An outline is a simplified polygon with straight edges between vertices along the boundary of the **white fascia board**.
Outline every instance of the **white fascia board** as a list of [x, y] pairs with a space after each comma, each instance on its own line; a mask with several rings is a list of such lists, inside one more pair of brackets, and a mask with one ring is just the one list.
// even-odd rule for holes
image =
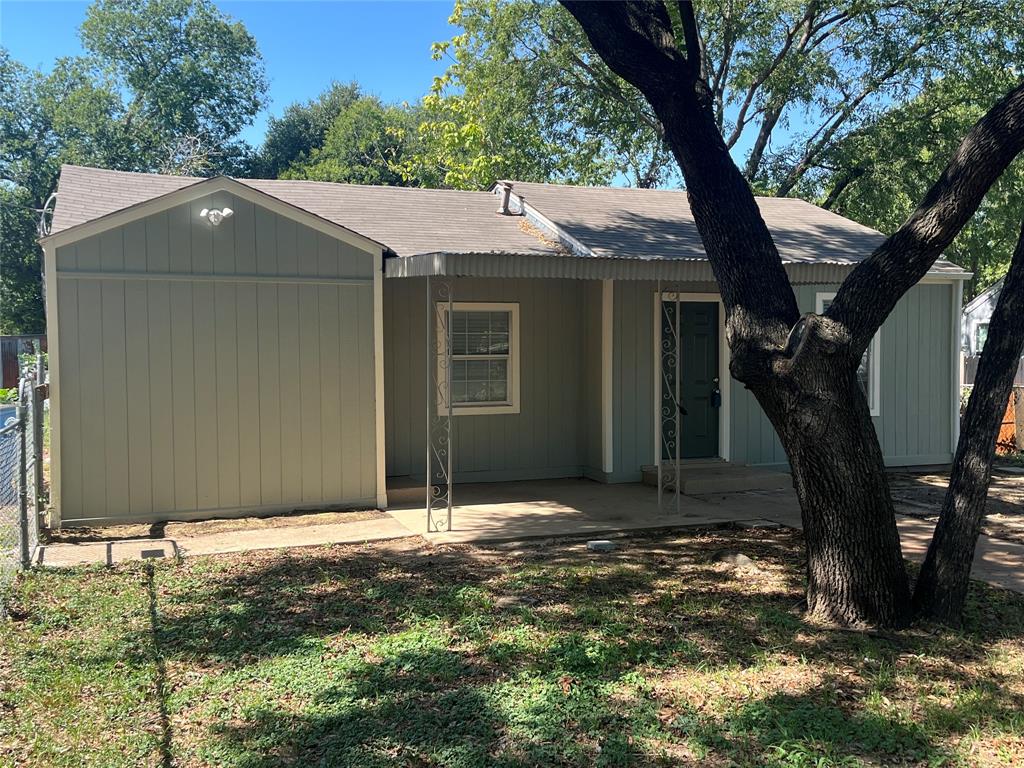
[[203, 196], [224, 191], [279, 214], [371, 254], [380, 254], [386, 246], [354, 231], [323, 218], [229, 177], [219, 176], [192, 184], [171, 192], [68, 228], [40, 239], [40, 244], [57, 248], [169, 209]]
[[47, 337], [50, 409], [50, 512], [49, 524], [52, 529], [60, 529], [61, 525], [60, 515], [62, 495], [61, 432], [60, 351], [56, 257], [56, 247], [48, 242], [42, 245], [44, 257], [44, 283], [45, 301], [44, 305]]

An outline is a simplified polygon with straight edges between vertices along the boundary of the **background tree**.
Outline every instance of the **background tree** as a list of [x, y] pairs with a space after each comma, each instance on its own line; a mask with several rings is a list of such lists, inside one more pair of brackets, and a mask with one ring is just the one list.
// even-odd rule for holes
[[[987, 191], [1024, 147], [1024, 82], [993, 106], [970, 130], [911, 216], [845, 279], [826, 313], [801, 315], [777, 249], [759, 211], [748, 180], [734, 162], [718, 116], [713, 74], [691, 2], [599, 4], [563, 0], [601, 57], [618, 75], [640, 89], [656, 113], [686, 181], [690, 207], [726, 306], [731, 374], [751, 389], [785, 446], [801, 508], [808, 559], [807, 607], [811, 613], [843, 624], [901, 626], [911, 619], [911, 599], [882, 454], [864, 395], [857, 384], [856, 369], [865, 349], [901, 296], [920, 280], [978, 208]], [[966, 467], [956, 465], [952, 485]]]
[[89, 8], [80, 30], [82, 43], [96, 69], [115, 81], [125, 100], [122, 118], [130, 129], [140, 123], [143, 131], [150, 132], [158, 148], [182, 136], [196, 137], [203, 145], [226, 154], [237, 151], [231, 142], [262, 108], [267, 88], [262, 61], [256, 42], [242, 24], [224, 15], [209, 0], [97, 0]]
[[[61, 163], [78, 163], [123, 170], [205, 174], [236, 169], [249, 150], [235, 138], [240, 130], [250, 123], [262, 105], [267, 86], [257, 45], [241, 24], [220, 13], [209, 0], [99, 0], [89, 8], [80, 32], [86, 56], [59, 59], [49, 74], [27, 69], [0, 48], [0, 185], [15, 197], [5, 200], [5, 208], [15, 205], [24, 211], [41, 208], [55, 188]], [[0, 325], [12, 332], [44, 324], [36, 288], [25, 282], [5, 283], [5, 300], [0, 307]], [[6, 220], [0, 272], [25, 277], [21, 271], [36, 247], [34, 232]], [[33, 318], [15, 307], [36, 307]], [[14, 295], [24, 290], [24, 302]]]
[[[641, 95], [610, 73], [598, 58], [588, 62], [577, 51], [589, 51], [589, 44], [571, 18], [557, 5], [519, 0], [507, 3], [494, 0], [457, 2], [449, 22], [464, 30], [449, 41], [434, 44], [434, 58], [451, 61], [444, 75], [436, 79], [424, 102], [421, 151], [416, 167], [417, 176], [432, 178], [434, 185], [461, 188], [482, 188], [498, 178], [594, 184], [608, 183], [621, 174], [634, 183], [660, 180], [668, 153], [658, 151], [657, 124]], [[601, 86], [619, 96], [600, 91]]]
[[[702, 55], [715, 121], [744, 176], [761, 195], [800, 195], [883, 231], [891, 231], [907, 217], [961, 137], [1007, 86], [1023, 59], [1024, 5], [997, 0], [864, 0], [853, 4], [807, 0], [699, 0], [693, 4], [702, 30]], [[665, 186], [682, 181], [656, 114], [638, 90], [607, 66], [563, 8], [545, 0], [458, 0], [451, 19], [463, 32], [435, 47], [435, 55], [452, 61], [426, 100], [422, 165], [438, 170], [437, 185], [480, 188], [503, 176], [530, 180]], [[1000, 183], [949, 254], [978, 273], [977, 286], [984, 287], [1004, 273], [1016, 234], [1016, 204], [1022, 197], [1019, 171]]]
[[[975, 64], [952, 68], [942, 77], [927, 84], [914, 99], [868, 121], [829, 150], [807, 174], [795, 190], [800, 196], [823, 202], [824, 206], [883, 231], [893, 231], [913, 210], [963, 136], [993, 102], [1013, 87], [1013, 68], [991, 67], [986, 56], [978, 56]], [[992, 187], [976, 213], [946, 251], [946, 256], [975, 274], [965, 291], [968, 300], [1004, 275], [1017, 237], [1021, 212], [1024, 208], [1024, 164], [1018, 159]]]
[[326, 133], [322, 146], [312, 148], [307, 160], [294, 163], [280, 174], [281, 178], [392, 186], [415, 185], [416, 180], [408, 175], [406, 160], [416, 135], [416, 114], [407, 107], [383, 104], [377, 97], [361, 96], [339, 113]]
[[35, 242], [37, 223], [37, 216], [25, 191], [0, 186], [0, 251], [2, 255], [0, 272], [0, 334], [44, 334], [42, 287], [40, 277], [41, 252]]
[[264, 142], [254, 164], [252, 175], [265, 178], [277, 178], [291, 166], [307, 161], [315, 149], [322, 147], [328, 132], [340, 113], [350, 106], [363, 95], [357, 83], [340, 84], [335, 82], [316, 98], [305, 103], [295, 103], [287, 107], [280, 118], [270, 117]]

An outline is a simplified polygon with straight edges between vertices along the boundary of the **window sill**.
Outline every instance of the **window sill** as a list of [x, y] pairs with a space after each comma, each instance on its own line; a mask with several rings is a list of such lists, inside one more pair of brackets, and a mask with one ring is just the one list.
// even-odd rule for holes
[[453, 406], [452, 411], [453, 416], [494, 415], [499, 415], [504, 414], [511, 415], [520, 413], [520, 408], [518, 404], [505, 404], [501, 405], [461, 406]]

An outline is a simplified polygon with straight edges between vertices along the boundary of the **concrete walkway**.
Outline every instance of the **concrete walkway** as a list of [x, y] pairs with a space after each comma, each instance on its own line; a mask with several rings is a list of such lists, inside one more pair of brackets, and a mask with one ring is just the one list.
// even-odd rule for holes
[[[995, 586], [1024, 593], [1024, 546], [1002, 539], [981, 535], [978, 542], [972, 567], [972, 577]], [[701, 497], [705, 501], [733, 509], [743, 506], [745, 498], [753, 503], [761, 516], [797, 529], [802, 528], [799, 508], [794, 490], [789, 489], [784, 491], [755, 492]], [[923, 562], [934, 528], [934, 522], [897, 514], [897, 521], [904, 557], [916, 562]]]
[[174, 539], [137, 539], [74, 544], [62, 543], [40, 547], [37, 562], [42, 566], [63, 567], [100, 563], [110, 565], [122, 561], [164, 557], [221, 554], [256, 550], [381, 541], [411, 536], [410, 531], [393, 517], [387, 516], [379, 519], [324, 525], [267, 528], [221, 532], [179, 537]]
[[[768, 522], [795, 528], [801, 528], [799, 508], [792, 489], [682, 496], [678, 513], [672, 497], [659, 510], [656, 489], [638, 484], [606, 485], [584, 480], [554, 480], [533, 482], [465, 485], [457, 489], [458, 506], [453, 509], [453, 531], [427, 533], [423, 506], [391, 510], [385, 518], [296, 527], [277, 527], [182, 536], [175, 539], [143, 539], [77, 544], [62, 543], [40, 547], [39, 562], [45, 566], [66, 566], [160, 557], [218, 554], [254, 550], [380, 541], [420, 535], [437, 544], [504, 542], [572, 535], [599, 536], [649, 529], [714, 526], [729, 523], [756, 525]], [[972, 575], [979, 580], [1024, 593], [1024, 546], [986, 536], [980, 536]], [[930, 539], [932, 523], [899, 515], [898, 524], [906, 558], [922, 561]]]

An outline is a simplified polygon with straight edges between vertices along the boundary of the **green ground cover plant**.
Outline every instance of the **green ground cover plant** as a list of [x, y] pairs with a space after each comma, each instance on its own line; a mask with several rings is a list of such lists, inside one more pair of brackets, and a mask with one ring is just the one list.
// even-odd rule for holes
[[[405, 766], [774, 766], [1008, 766], [1024, 762], [1024, 596], [975, 584], [962, 631], [923, 626], [893, 635], [843, 631], [810, 623], [801, 616], [802, 568], [799, 534], [789, 531], [704, 531], [632, 537], [609, 555], [590, 554], [578, 540], [495, 548], [430, 545], [417, 538], [384, 544], [254, 553], [64, 571], [37, 570], [18, 578], [10, 619], [0, 628], [0, 763], [18, 766]], [[755, 567], [735, 568], [713, 557], [724, 549], [753, 557]]]

